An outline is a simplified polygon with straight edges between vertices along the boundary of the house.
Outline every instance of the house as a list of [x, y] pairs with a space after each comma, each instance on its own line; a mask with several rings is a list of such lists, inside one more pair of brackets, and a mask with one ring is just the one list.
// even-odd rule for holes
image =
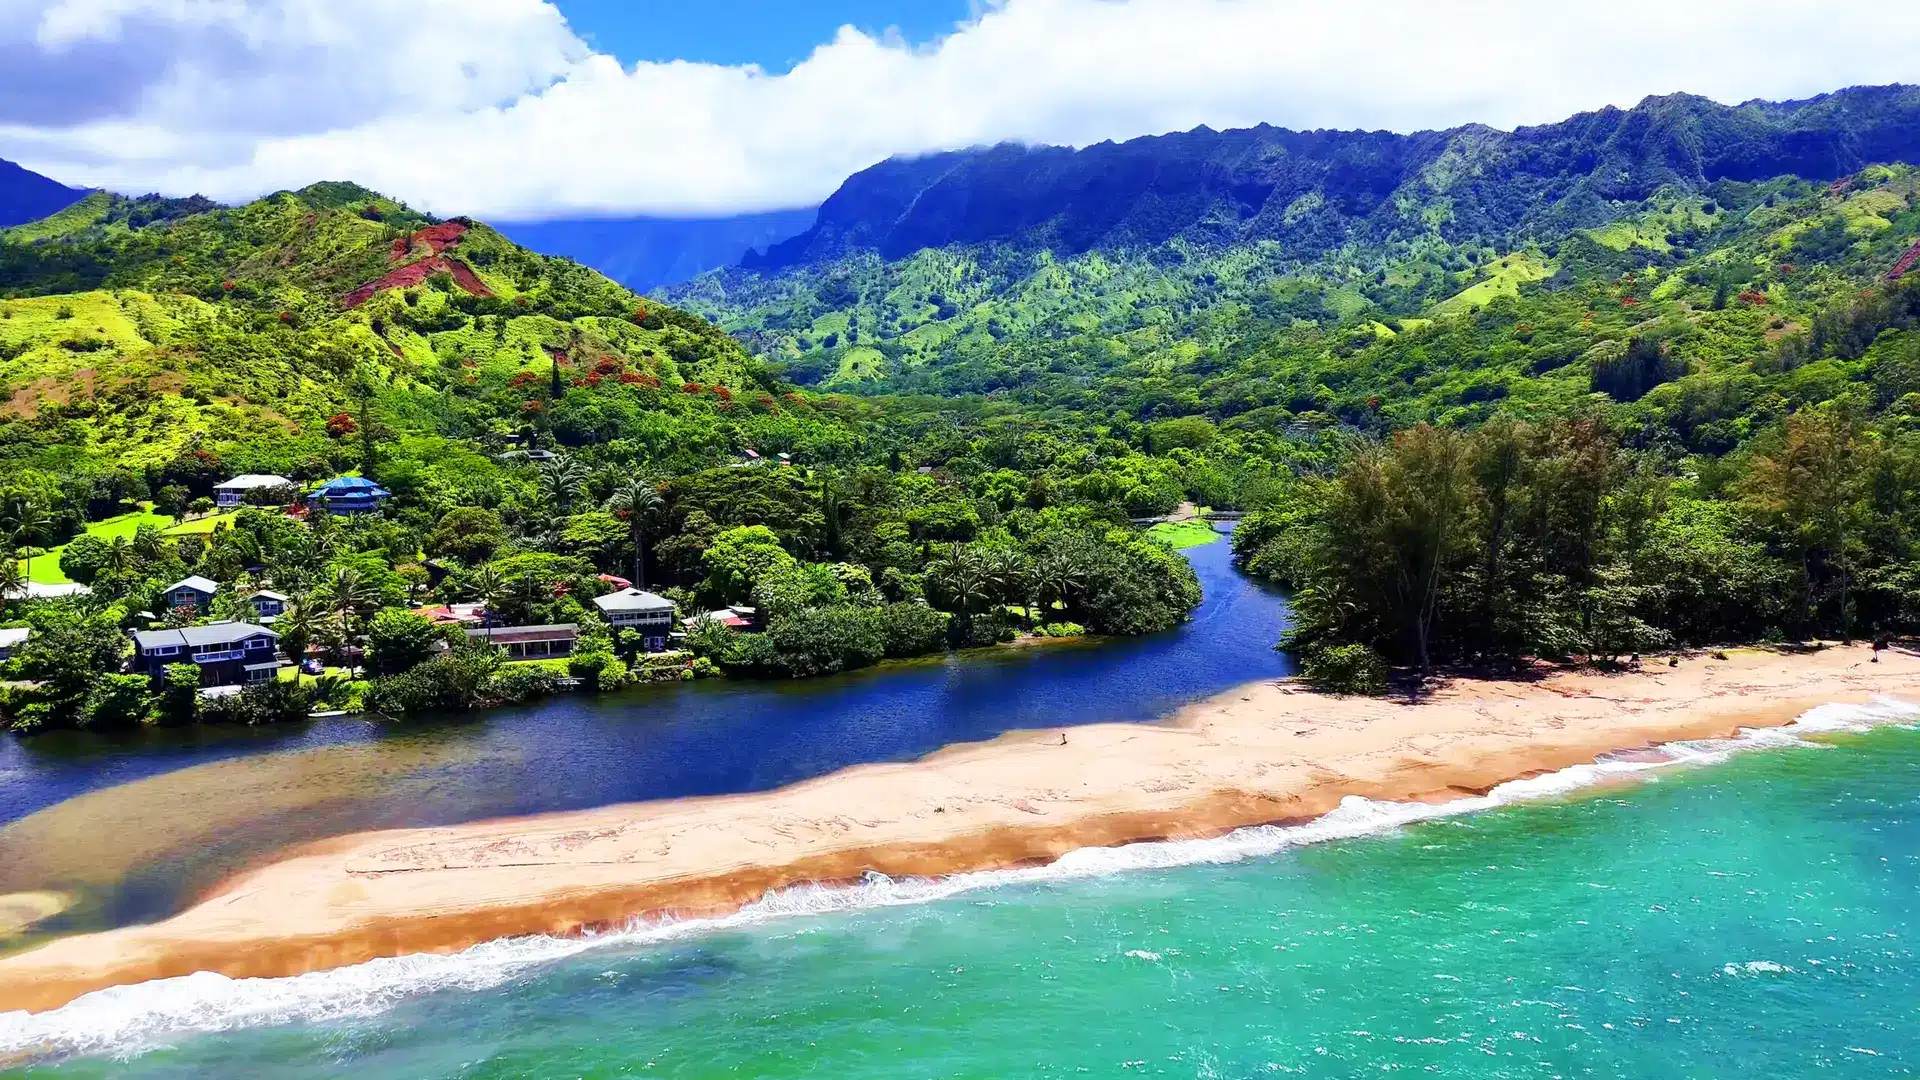
[[633, 630], [640, 633], [647, 651], [663, 650], [673, 629], [674, 602], [657, 595], [630, 587], [621, 591], [594, 598], [593, 602], [615, 631]]
[[419, 615], [428, 619], [436, 625], [448, 625], [479, 626], [483, 624], [486, 616], [484, 604], [476, 603], [424, 606], [413, 609], [413, 614]]
[[345, 476], [329, 481], [308, 496], [309, 503], [320, 507], [333, 514], [354, 514], [379, 511], [392, 494], [364, 477]]
[[132, 663], [134, 671], [158, 681], [164, 678], [168, 665], [190, 662], [199, 666], [202, 687], [235, 686], [264, 682], [274, 679], [283, 664], [277, 652], [278, 634], [265, 627], [248, 623], [223, 622], [177, 629], [137, 631], [133, 634], [137, 652]]
[[245, 474], [229, 480], [214, 489], [216, 505], [223, 510], [236, 508], [244, 504], [249, 493], [256, 491], [294, 487], [293, 481], [281, 476], [268, 474]]
[[502, 461], [527, 461], [538, 463], [555, 460], [559, 455], [551, 451], [540, 449], [530, 450], [511, 450], [496, 455], [496, 459]]
[[167, 587], [163, 594], [165, 605], [169, 609], [192, 608], [197, 611], [206, 611], [220, 587], [218, 583], [207, 578], [195, 575], [186, 578]]
[[257, 616], [263, 624], [270, 623], [285, 613], [289, 601], [288, 597], [271, 590], [261, 589], [250, 594], [244, 598], [253, 608]]
[[32, 635], [32, 630], [28, 628], [14, 628], [12, 629], [0, 629], [0, 662], [5, 662], [11, 659], [13, 655]]
[[502, 649], [508, 661], [533, 660], [571, 656], [578, 636], [578, 627], [572, 624], [468, 629], [466, 633], [470, 640], [490, 643]]
[[737, 605], [689, 617], [683, 620], [684, 629], [692, 631], [702, 619], [709, 619], [726, 628], [739, 631], [749, 631], [754, 628], [757, 611], [751, 607]]

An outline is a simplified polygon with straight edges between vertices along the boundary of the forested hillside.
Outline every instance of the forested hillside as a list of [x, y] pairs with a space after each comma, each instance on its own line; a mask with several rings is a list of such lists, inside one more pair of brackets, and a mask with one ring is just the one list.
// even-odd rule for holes
[[[1873, 165], [1920, 160], [1920, 88], [1855, 89], [1801, 103], [1724, 106], [1684, 94], [1509, 133], [1474, 127], [1406, 136], [1363, 132], [1199, 131], [1081, 149], [1006, 147], [885, 163], [853, 178], [822, 207], [816, 227], [746, 266], [669, 291], [673, 299], [710, 315], [806, 382], [986, 390], [1038, 380], [1044, 367], [1019, 352], [1033, 342], [1072, 355], [1070, 370], [1180, 370], [1307, 321], [1324, 328], [1427, 317], [1477, 305], [1535, 282], [1546, 290], [1648, 267], [1676, 267], [1736, 246], [1744, 255], [1821, 262], [1821, 238], [1782, 234], [1834, 209], [1817, 204], [1829, 184]], [[1837, 210], [1856, 240], [1872, 227], [1893, 253], [1902, 231], [1867, 200]], [[1724, 275], [1743, 288], [1760, 276], [1741, 263]]]
[[[93, 196], [49, 218], [0, 233], [0, 624], [34, 631], [0, 675], [0, 724], [19, 730], [302, 716], [315, 699], [395, 713], [525, 699], [568, 673], [592, 687], [723, 673], [797, 678], [1016, 635], [1141, 634], [1178, 624], [1201, 599], [1191, 566], [1128, 526], [1129, 513], [1170, 511], [1187, 490], [1186, 469], [1070, 418], [1043, 422], [974, 398], [871, 400], [797, 392], [708, 321], [634, 294], [574, 262], [531, 254], [477, 221], [437, 221], [354, 185], [327, 183], [228, 209], [203, 200]], [[276, 626], [285, 655], [335, 669], [321, 684], [283, 679], [226, 699], [197, 699], [191, 663], [157, 686], [121, 670], [131, 630], [252, 617], [242, 598], [262, 586], [289, 597], [290, 611]], [[512, 665], [416, 606], [479, 604], [494, 625], [578, 625], [580, 648], [560, 665]], [[658, 590], [686, 617], [736, 604], [754, 613], [750, 629], [726, 609], [665, 655], [630, 630], [615, 634], [593, 601], [632, 582]], [[369, 478], [392, 496], [377, 512], [335, 519], [300, 494], [343, 472]], [[215, 486], [241, 473], [281, 476], [236, 512], [215, 513]], [[168, 608], [167, 587], [190, 574], [220, 586], [211, 609]], [[88, 593], [37, 599], [29, 585], [60, 591], [77, 582]], [[1248, 456], [1245, 467], [1270, 475], [1274, 465]]]
[[[1080, 151], [1008, 147], [884, 165], [856, 178], [822, 209], [819, 226], [756, 264], [676, 290], [798, 381], [869, 393], [981, 394], [1037, 415], [1098, 417], [1151, 454], [1185, 462], [1191, 497], [1258, 511], [1235, 540], [1245, 565], [1296, 590], [1295, 649], [1334, 683], [1377, 686], [1381, 662], [1463, 662], [1537, 655], [1622, 656], [1663, 645], [1909, 631], [1920, 625], [1920, 174], [1920, 90], [1897, 87], [1847, 91], [1802, 103], [1723, 106], [1681, 95], [1509, 134], [1474, 128], [1427, 135], [1202, 131]], [[1210, 460], [1248, 453], [1284, 466], [1277, 483], [1244, 466], [1213, 472]]]

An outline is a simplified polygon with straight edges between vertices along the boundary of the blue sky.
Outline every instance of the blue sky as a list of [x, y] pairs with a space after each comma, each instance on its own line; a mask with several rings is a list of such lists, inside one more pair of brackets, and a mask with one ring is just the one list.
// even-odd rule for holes
[[555, 0], [575, 31], [597, 48], [617, 56], [622, 62], [680, 60], [727, 64], [756, 63], [771, 72], [785, 72], [832, 36], [840, 26], [849, 24], [876, 36], [889, 28], [898, 28], [905, 40], [918, 44], [944, 36], [970, 14], [968, 0]]

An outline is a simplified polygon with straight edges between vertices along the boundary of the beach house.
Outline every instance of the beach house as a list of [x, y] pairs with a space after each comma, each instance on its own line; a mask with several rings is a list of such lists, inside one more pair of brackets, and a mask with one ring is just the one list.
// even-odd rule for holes
[[224, 511], [237, 508], [245, 503], [248, 496], [251, 492], [279, 489], [293, 490], [294, 482], [282, 476], [267, 474], [245, 474], [231, 479], [215, 487], [215, 499], [217, 507]]
[[338, 515], [347, 515], [380, 511], [392, 494], [369, 479], [347, 476], [330, 480], [307, 497], [308, 504]]
[[593, 602], [616, 633], [622, 630], [633, 630], [643, 638], [643, 647], [649, 651], [664, 650], [674, 627], [674, 602], [654, 594], [630, 587], [623, 590], [594, 598]]
[[190, 576], [167, 587], [163, 594], [164, 606], [170, 609], [190, 608], [203, 612], [211, 605], [214, 596], [220, 588], [220, 584], [202, 576]]
[[467, 629], [466, 634], [470, 640], [491, 644], [501, 649], [508, 661], [517, 661], [567, 657], [572, 654], [578, 635], [578, 626], [573, 624], [484, 628]]
[[268, 681], [284, 666], [277, 653], [279, 635], [266, 627], [248, 623], [224, 622], [175, 629], [134, 631], [133, 636], [137, 651], [132, 663], [134, 671], [157, 681], [163, 679], [168, 665], [191, 662], [200, 668], [200, 683], [203, 687], [238, 686]]

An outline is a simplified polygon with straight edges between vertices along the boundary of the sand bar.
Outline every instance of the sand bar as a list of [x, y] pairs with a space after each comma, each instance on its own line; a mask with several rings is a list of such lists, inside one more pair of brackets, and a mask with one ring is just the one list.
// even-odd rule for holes
[[1785, 723], [1814, 705], [1892, 695], [1920, 701], [1920, 655], [1895, 650], [1872, 665], [1865, 645], [1800, 656], [1742, 650], [1723, 660], [1699, 656], [1630, 676], [1567, 672], [1529, 680], [1456, 682], [1417, 703], [1319, 696], [1283, 682], [1250, 685], [1192, 706], [1164, 724], [1095, 726], [1022, 733], [945, 750], [915, 763], [863, 766], [770, 793], [642, 803], [449, 827], [364, 833], [317, 844], [225, 883], [188, 910], [161, 923], [65, 938], [0, 961], [0, 1009], [52, 1009], [94, 989], [209, 970], [235, 977], [284, 976], [407, 953], [455, 951], [493, 938], [538, 933], [568, 934], [642, 915], [706, 916], [728, 913], [773, 889], [805, 882], [854, 880], [869, 869], [895, 876], [933, 876], [1048, 861], [1077, 848], [1215, 835], [1246, 825], [1306, 820], [1329, 811], [1348, 795], [1395, 800], [1437, 800], [1483, 792], [1501, 782], [1580, 764], [1605, 753]]

